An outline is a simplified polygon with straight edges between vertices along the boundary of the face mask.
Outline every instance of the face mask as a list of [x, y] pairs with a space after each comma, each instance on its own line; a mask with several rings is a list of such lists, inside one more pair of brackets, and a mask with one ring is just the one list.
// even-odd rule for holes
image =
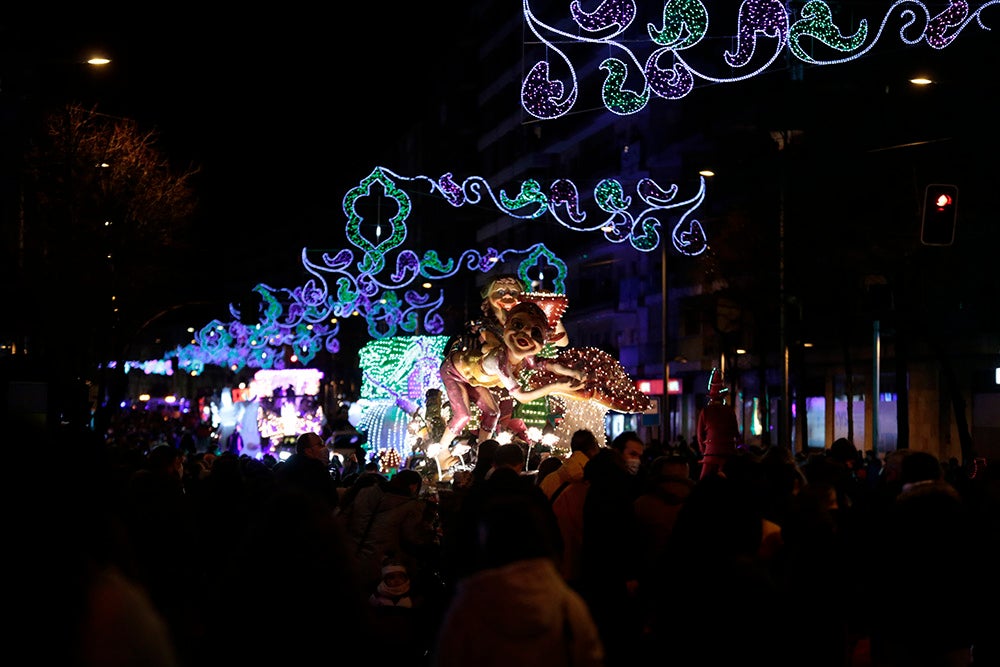
[[641, 461], [638, 459], [627, 459], [625, 462], [626, 468], [631, 475], [637, 475], [639, 470]]

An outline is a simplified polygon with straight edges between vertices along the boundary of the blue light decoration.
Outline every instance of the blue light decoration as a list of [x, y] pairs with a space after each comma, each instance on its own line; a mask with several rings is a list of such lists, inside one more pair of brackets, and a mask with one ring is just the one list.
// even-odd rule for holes
[[[195, 376], [208, 364], [226, 367], [235, 372], [243, 368], [285, 369], [287, 349], [305, 366], [321, 351], [339, 353], [340, 318], [362, 316], [372, 339], [381, 340], [424, 332], [441, 335], [445, 324], [438, 311], [444, 302], [444, 293], [415, 288], [420, 283], [448, 278], [464, 269], [486, 273], [503, 264], [516, 262], [518, 276], [527, 284], [544, 270], [556, 292], [565, 292], [566, 264], [540, 242], [523, 249], [469, 249], [447, 259], [432, 249], [419, 253], [405, 247], [412, 204], [408, 189], [442, 197], [452, 207], [491, 203], [501, 214], [521, 220], [536, 220], [548, 214], [565, 228], [580, 232], [601, 231], [610, 243], [628, 243], [637, 250], [649, 253], [663, 242], [665, 215], [677, 219], [669, 236], [674, 248], [683, 255], [696, 256], [709, 247], [701, 224], [690, 217], [705, 199], [705, 180], [701, 176], [696, 194], [678, 200], [678, 185], [663, 188], [650, 178], [639, 179], [632, 197], [619, 180], [608, 178], [599, 182], [592, 193], [597, 212], [586, 211], [577, 185], [569, 179], [558, 179], [546, 188], [532, 178], [521, 183], [515, 194], [493, 188], [484, 178], [472, 175], [459, 183], [449, 171], [440, 177], [401, 175], [379, 166], [342, 197], [347, 239], [353, 247], [332, 252], [301, 250], [301, 262], [309, 277], [302, 285], [289, 289], [260, 284], [252, 290], [261, 298], [258, 314], [242, 312], [238, 306], [230, 305], [231, 322], [213, 320], [196, 332], [191, 343], [167, 353], [166, 359], [176, 358], [178, 369]], [[385, 196], [395, 205], [396, 213], [389, 220], [377, 220], [374, 228], [357, 210], [360, 199]]]
[[[126, 375], [133, 370], [141, 371], [146, 375], [164, 375], [169, 376], [173, 375], [173, 365], [169, 360], [163, 359], [158, 360], [146, 360], [124, 361], [123, 371]], [[117, 361], [112, 361], [107, 363], [107, 367], [113, 369], [117, 367]]]
[[[948, 7], [936, 15], [919, 0], [896, 0], [886, 11], [876, 32], [868, 29], [874, 22], [861, 18], [855, 30], [844, 32], [836, 23], [830, 5], [822, 0], [809, 0], [796, 13], [781, 0], [745, 0], [739, 5], [737, 34], [720, 36], [733, 49], [717, 52], [719, 39], [708, 39], [709, 14], [702, 0], [665, 0], [660, 24], [646, 24], [647, 39], [626, 33], [638, 15], [635, 0], [603, 0], [589, 13], [579, 1], [570, 2], [569, 14], [548, 22], [539, 19], [528, 0], [522, 0], [524, 23], [545, 53], [545, 59], [535, 62], [521, 83], [521, 105], [528, 114], [543, 120], [558, 118], [571, 111], [580, 95], [576, 68], [567, 52], [567, 44], [591, 44], [612, 54], [598, 65], [606, 73], [600, 94], [606, 110], [618, 115], [632, 115], [644, 109], [653, 97], [677, 101], [692, 92], [696, 82], [729, 83], [745, 80], [767, 71], [786, 49], [794, 57], [810, 65], [829, 65], [843, 63], [862, 57], [875, 47], [892, 19], [900, 20], [899, 39], [908, 46], [924, 42], [936, 51], [945, 48], [973, 21], [983, 30], [990, 30], [981, 17], [985, 8], [1000, 4], [1000, 0], [987, 0], [972, 12], [967, 0], [950, 0]], [[645, 43], [652, 49], [644, 61], [639, 58], [637, 45]], [[693, 63], [714, 60], [717, 68], [697, 68]]]

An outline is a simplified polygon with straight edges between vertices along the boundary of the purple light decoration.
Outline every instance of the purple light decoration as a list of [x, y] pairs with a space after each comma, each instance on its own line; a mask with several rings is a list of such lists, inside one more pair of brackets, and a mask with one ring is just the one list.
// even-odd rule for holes
[[783, 46], [788, 29], [788, 18], [781, 0], [746, 0], [741, 6], [739, 11], [737, 45], [736, 52], [725, 51], [724, 58], [727, 64], [736, 68], [745, 66], [752, 58], [756, 50], [758, 33], [766, 37], [777, 39], [776, 52], [767, 63], [770, 64], [777, 56]]
[[583, 29], [592, 32], [598, 32], [613, 26], [618, 27], [618, 32], [622, 31], [630, 25], [636, 16], [636, 3], [632, 0], [605, 0], [591, 13], [584, 12], [579, 1], [575, 0], [570, 4], [570, 11], [574, 21]]

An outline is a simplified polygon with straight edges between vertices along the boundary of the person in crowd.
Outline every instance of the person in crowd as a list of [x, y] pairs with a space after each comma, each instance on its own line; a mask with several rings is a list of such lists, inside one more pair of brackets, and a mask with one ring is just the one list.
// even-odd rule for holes
[[641, 566], [640, 534], [634, 504], [640, 490], [638, 481], [627, 461], [640, 459], [643, 446], [624, 433], [614, 439], [611, 447], [603, 448], [587, 462], [584, 473], [589, 485], [584, 501], [582, 518], [581, 581], [582, 590], [600, 633], [609, 667], [634, 664], [637, 657], [644, 624], [638, 589]]
[[369, 603], [374, 606], [413, 608], [414, 604], [411, 594], [410, 578], [405, 565], [392, 559], [388, 556], [383, 562], [381, 572], [381, 579], [376, 588], [369, 598]]
[[[837, 488], [832, 482], [822, 479], [806, 483], [790, 500], [781, 517], [780, 531], [780, 546], [770, 553], [769, 565], [785, 604], [796, 607], [801, 613], [788, 616], [787, 627], [792, 629], [787, 639], [788, 645], [803, 663], [823, 667], [840, 667], [849, 664], [853, 649], [852, 629], [861, 625], [855, 622], [864, 611], [859, 608], [857, 576], [850, 566], [851, 561], [849, 535], [842, 530], [837, 514], [839, 510]], [[816, 580], [816, 572], [822, 572], [822, 583]]]
[[[645, 449], [645, 446], [642, 440], [635, 431], [623, 431], [612, 440], [611, 448], [621, 453], [626, 469], [630, 475], [634, 477], [639, 474]], [[637, 487], [638, 483], [633, 485]]]
[[149, 451], [143, 468], [134, 472], [125, 491], [122, 513], [123, 523], [134, 552], [137, 582], [148, 591], [150, 598], [168, 623], [178, 651], [185, 654], [195, 629], [192, 627], [198, 617], [193, 605], [192, 590], [196, 585], [197, 531], [195, 518], [196, 502], [184, 489], [184, 452], [169, 445], [158, 445]]
[[779, 604], [780, 589], [758, 555], [762, 534], [761, 513], [744, 483], [722, 475], [713, 475], [697, 481], [679, 512], [667, 545], [666, 556], [655, 573], [645, 579], [654, 590], [646, 592], [648, 633], [643, 644], [647, 649], [668, 655], [671, 667], [727, 667], [738, 664], [762, 664], [785, 667], [806, 664], [793, 661], [786, 632], [774, 633], [753, 619], [783, 619], [796, 610], [793, 606]]
[[[546, 478], [563, 467], [564, 463], [563, 459], [557, 456], [547, 456], [540, 459], [535, 469], [535, 483], [540, 486], [544, 480]], [[538, 455], [532, 454], [533, 458]]]
[[[929, 452], [913, 451], [903, 458], [900, 468], [902, 489], [885, 518], [876, 545], [877, 562], [889, 565], [878, 596], [873, 600], [872, 651], [876, 664], [894, 667], [921, 667], [933, 665], [970, 665], [978, 631], [985, 630], [979, 618], [986, 610], [977, 604], [977, 585], [941, 586], [939, 573], [977, 573], [989, 571], [995, 564], [982, 561], [986, 553], [982, 533], [973, 522], [966, 502], [945, 479], [939, 459]], [[996, 634], [995, 624], [987, 633]]]
[[375, 483], [360, 489], [343, 516], [351, 550], [356, 560], [362, 586], [367, 590], [373, 590], [381, 579], [381, 563], [390, 554], [405, 565], [413, 580], [421, 576], [426, 550], [435, 544], [436, 536], [428, 518], [426, 502], [418, 497], [424, 481], [418, 472], [411, 470], [401, 470], [383, 485]]
[[494, 439], [488, 439], [479, 443], [476, 449], [476, 459], [472, 471], [473, 483], [478, 483], [484, 481], [488, 472], [493, 468], [496, 451], [500, 447], [500, 443]]
[[540, 481], [540, 487], [550, 501], [554, 501], [557, 492], [572, 482], [582, 480], [584, 476], [584, 466], [600, 448], [595, 436], [590, 430], [580, 429], [573, 433], [570, 443], [571, 453], [554, 475]]
[[531, 478], [524, 474], [525, 452], [518, 444], [508, 443], [498, 448], [494, 457], [494, 463], [483, 482], [474, 484], [466, 495], [454, 520], [452, 534], [447, 536], [446, 561], [450, 578], [455, 582], [483, 567], [478, 558], [481, 554], [476, 548], [476, 537], [481, 516], [490, 507], [512, 496], [521, 497], [536, 507], [540, 516], [545, 517], [554, 544], [560, 544], [559, 529], [548, 500]]
[[690, 464], [680, 456], [662, 456], [652, 460], [644, 480], [644, 488], [634, 502], [640, 541], [639, 557], [644, 572], [656, 576], [658, 566], [665, 556], [665, 550], [680, 510], [696, 483], [691, 477]]
[[276, 482], [281, 485], [314, 495], [330, 506], [331, 512], [338, 506], [339, 494], [336, 481], [332, 476], [329, 469], [329, 449], [320, 435], [312, 432], [306, 432], [299, 435], [296, 440], [295, 451], [276, 471]]
[[739, 440], [739, 428], [733, 407], [725, 403], [729, 389], [725, 384], [721, 371], [716, 368], [711, 372], [707, 403], [698, 414], [696, 430], [696, 440], [701, 457], [701, 466], [700, 479], [722, 472], [727, 461], [737, 455], [737, 447]]
[[[208, 612], [213, 621], [195, 665], [310, 665], [333, 649], [339, 655], [356, 656], [378, 645], [380, 640], [372, 606], [367, 602], [372, 589], [362, 585], [347, 535], [326, 503], [315, 494], [304, 493], [294, 487], [278, 487], [270, 494], [254, 517], [242, 543], [246, 554], [251, 555], [213, 573], [218, 591]], [[286, 632], [272, 633], [269, 628], [287, 623]]]
[[[559, 550], [552, 538], [546, 504], [540, 506], [524, 494], [513, 493], [494, 497], [495, 502], [483, 507], [476, 520], [475, 558], [481, 565], [477, 571], [460, 580], [436, 635], [431, 661], [433, 667], [508, 667], [512, 665], [543, 665], [547, 667], [599, 667], [604, 665], [601, 641], [587, 606], [581, 597], [568, 586], [558, 573], [554, 562]], [[498, 472], [500, 480], [510, 473]]]

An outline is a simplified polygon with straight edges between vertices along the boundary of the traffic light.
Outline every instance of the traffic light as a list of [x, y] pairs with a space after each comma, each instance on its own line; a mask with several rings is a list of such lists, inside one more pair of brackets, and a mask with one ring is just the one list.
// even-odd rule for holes
[[930, 184], [926, 186], [923, 205], [921, 229], [921, 244], [935, 246], [948, 246], [953, 244], [957, 217], [957, 198], [958, 190], [957, 186], [948, 184]]

